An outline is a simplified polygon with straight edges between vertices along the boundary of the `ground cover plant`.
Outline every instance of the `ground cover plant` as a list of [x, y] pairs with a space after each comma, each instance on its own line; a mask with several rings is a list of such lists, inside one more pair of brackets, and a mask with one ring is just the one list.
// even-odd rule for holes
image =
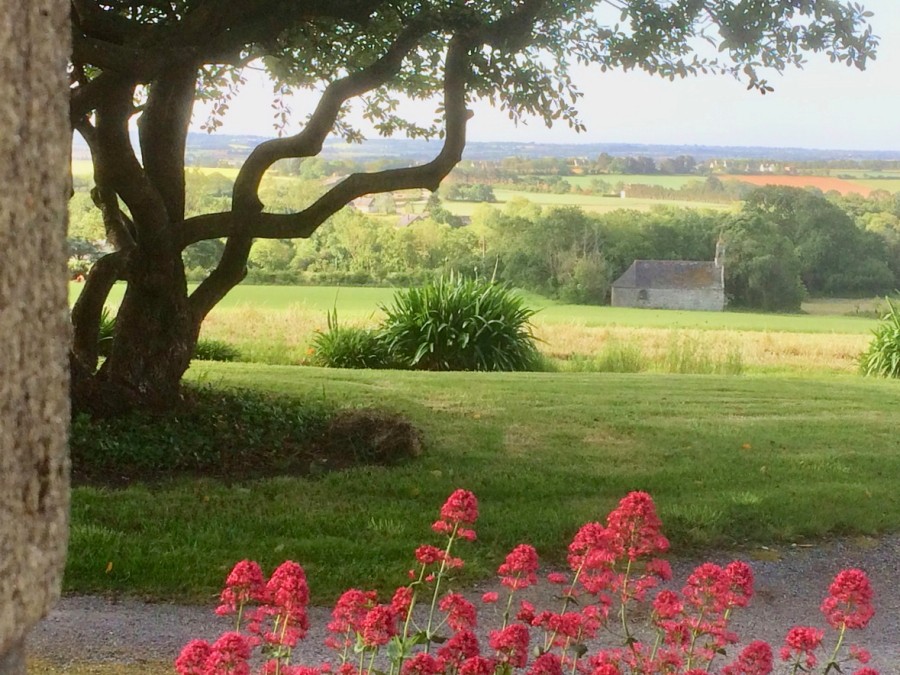
[[[770, 644], [743, 635], [745, 646], [738, 654], [739, 636], [729, 628], [733, 613], [747, 607], [754, 595], [753, 570], [746, 562], [736, 560], [724, 566], [704, 562], [689, 576], [680, 594], [659, 584], [672, 580], [672, 568], [662, 556], [670, 549], [652, 499], [646, 492], [631, 492], [609, 513], [605, 523], [592, 522], [582, 525], [568, 546], [568, 572], [551, 572], [546, 580], [558, 588], [559, 611], [521, 599], [521, 592], [538, 584], [539, 558], [534, 546], [520, 542], [497, 569], [504, 592], [484, 593], [482, 611], [455, 588], [454, 576], [465, 564], [459, 546], [475, 540], [480, 504], [473, 493], [459, 488], [448, 497], [431, 529], [439, 536], [440, 546], [425, 544], [416, 548], [408, 583], [397, 588], [389, 603], [379, 603], [377, 591], [348, 589], [335, 604], [324, 645], [335, 653], [324, 663], [303, 665], [303, 641], [309, 629], [309, 586], [303, 566], [288, 559], [267, 580], [258, 563], [243, 559], [229, 573], [215, 614], [233, 618], [234, 628], [211, 643], [194, 639], [183, 648], [174, 665], [180, 675], [250, 674], [250, 659], [258, 647], [263, 661], [257, 672], [268, 675], [310, 675], [336, 671], [344, 675], [383, 673], [388, 663], [390, 675], [490, 674], [505, 675], [528, 669], [529, 674], [561, 675], [564, 671], [602, 675], [771, 675], [775, 659]], [[799, 625], [789, 629], [779, 657], [788, 672], [827, 673], [868, 663], [871, 655], [857, 644], [845, 645], [852, 632], [866, 627], [875, 612], [871, 585], [864, 570], [844, 569], [833, 580], [821, 609], [831, 630], [826, 648], [823, 629]], [[480, 613], [482, 626], [489, 624], [488, 649], [481, 646], [477, 633]], [[497, 602], [504, 609], [501, 617], [484, 618]], [[854, 675], [879, 675], [874, 669], [860, 667]]]
[[611, 499], [633, 489], [644, 489], [656, 496], [671, 539], [680, 551], [804, 541], [833, 535], [872, 534], [900, 529], [900, 502], [893, 487], [900, 478], [900, 439], [895, 432], [900, 393], [897, 381], [851, 377], [790, 378], [571, 373], [446, 373], [304, 369], [233, 363], [195, 362], [190, 377], [213, 386], [235, 386], [355, 408], [379, 406], [400, 414], [423, 432], [424, 452], [417, 459], [392, 467], [359, 467], [308, 478], [285, 477], [247, 481], [243, 475], [129, 485], [123, 488], [81, 486], [73, 494], [70, 554], [64, 587], [70, 592], [123, 592], [151, 598], [208, 601], [235, 558], [252, 558], [270, 570], [285, 558], [299, 559], [316, 579], [315, 602], [327, 602], [363, 580], [385, 590], [405, 568], [405, 557], [427, 523], [426, 508], [462, 483], [493, 504], [482, 523], [485, 542], [474, 555], [463, 579], [483, 578], [525, 534], [549, 561], [561, 560], [566, 540], [580, 523], [612, 505]]

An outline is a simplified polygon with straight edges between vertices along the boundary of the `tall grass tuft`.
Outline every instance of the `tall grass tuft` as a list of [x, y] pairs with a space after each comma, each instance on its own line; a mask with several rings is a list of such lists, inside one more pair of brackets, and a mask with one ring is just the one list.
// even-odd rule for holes
[[887, 299], [888, 309], [873, 332], [874, 336], [868, 348], [860, 357], [860, 367], [863, 375], [900, 378], [900, 308]]
[[530, 321], [535, 312], [524, 306], [523, 300], [504, 285], [480, 280], [450, 276], [424, 286], [397, 291], [392, 306], [383, 308], [386, 315], [381, 333], [391, 353], [403, 367], [426, 370], [449, 371], [514, 371], [531, 370], [536, 366], [537, 351]]
[[743, 361], [741, 352], [738, 346], [731, 345], [723, 357], [717, 357], [712, 346], [695, 334], [678, 332], [672, 332], [668, 347], [661, 364], [664, 372], [680, 374], [712, 374], [739, 375], [743, 370]]
[[312, 362], [316, 365], [335, 368], [369, 368], [376, 369], [389, 367], [392, 360], [386, 342], [378, 331], [367, 328], [339, 325], [336, 308], [328, 313], [327, 331], [316, 331], [312, 341]]

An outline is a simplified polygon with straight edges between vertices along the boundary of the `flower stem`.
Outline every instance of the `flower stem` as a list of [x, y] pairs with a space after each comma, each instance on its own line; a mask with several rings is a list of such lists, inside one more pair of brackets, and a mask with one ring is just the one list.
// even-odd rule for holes
[[454, 526], [449, 538], [439, 570], [435, 580], [435, 585], [426, 628], [426, 635], [428, 638], [425, 651], [426, 655], [430, 652], [433, 620], [439, 594], [440, 585], [447, 566], [447, 561], [450, 556], [450, 552], [456, 536], [459, 525], [457, 522]]

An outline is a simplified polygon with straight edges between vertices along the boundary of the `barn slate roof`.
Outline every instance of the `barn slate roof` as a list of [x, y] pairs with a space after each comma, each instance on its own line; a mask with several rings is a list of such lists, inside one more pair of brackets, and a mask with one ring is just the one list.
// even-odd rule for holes
[[714, 262], [706, 261], [652, 260], [635, 260], [632, 264], [613, 284], [613, 288], [664, 289], [695, 290], [700, 289], [723, 289], [721, 270]]

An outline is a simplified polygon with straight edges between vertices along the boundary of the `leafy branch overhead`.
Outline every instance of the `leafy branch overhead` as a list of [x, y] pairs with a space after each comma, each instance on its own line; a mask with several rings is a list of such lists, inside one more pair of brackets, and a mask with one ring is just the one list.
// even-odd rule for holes
[[[166, 385], [173, 393], [187, 363], [203, 317], [244, 277], [253, 239], [306, 237], [350, 201], [363, 195], [412, 188], [435, 189], [463, 156], [471, 99], [486, 99], [505, 110], [515, 123], [528, 116], [584, 129], [577, 107], [581, 93], [573, 79], [574, 66], [589, 64], [601, 72], [610, 69], [639, 69], [671, 79], [704, 73], [730, 74], [763, 93], [772, 90], [765, 76], [801, 64], [807, 51], [825, 52], [832, 60], [863, 68], [877, 46], [865, 9], [853, 3], [836, 0], [308, 0], [187, 0], [136, 2], [129, 0], [72, 0], [73, 49], [70, 70], [70, 122], [88, 143], [93, 159], [95, 188], [92, 193], [115, 251], [91, 273], [73, 316], [77, 368], [90, 376], [97, 372], [96, 333], [104, 300], [116, 278], [130, 285], [120, 312], [111, 355], [99, 372], [109, 381], [141, 393]], [[242, 85], [247, 68], [263, 68], [275, 80], [274, 107], [277, 126], [284, 133], [288, 117], [287, 96], [304, 89], [319, 101], [298, 132], [258, 144], [239, 169], [227, 210], [185, 218], [185, 144], [195, 101], [213, 102], [213, 116], [205, 125], [213, 131]], [[261, 202], [259, 188], [264, 174], [277, 160], [317, 156], [329, 134], [339, 133], [352, 142], [363, 138], [347, 114], [354, 101], [378, 133], [440, 138], [434, 158], [418, 166], [352, 174], [292, 213], [273, 213]], [[180, 252], [192, 243], [227, 238], [221, 258], [207, 278], [188, 295]], [[400, 107], [402, 97], [434, 101], [435, 114], [424, 120], [409, 118]], [[137, 121], [140, 151], [131, 145], [130, 122]]]

